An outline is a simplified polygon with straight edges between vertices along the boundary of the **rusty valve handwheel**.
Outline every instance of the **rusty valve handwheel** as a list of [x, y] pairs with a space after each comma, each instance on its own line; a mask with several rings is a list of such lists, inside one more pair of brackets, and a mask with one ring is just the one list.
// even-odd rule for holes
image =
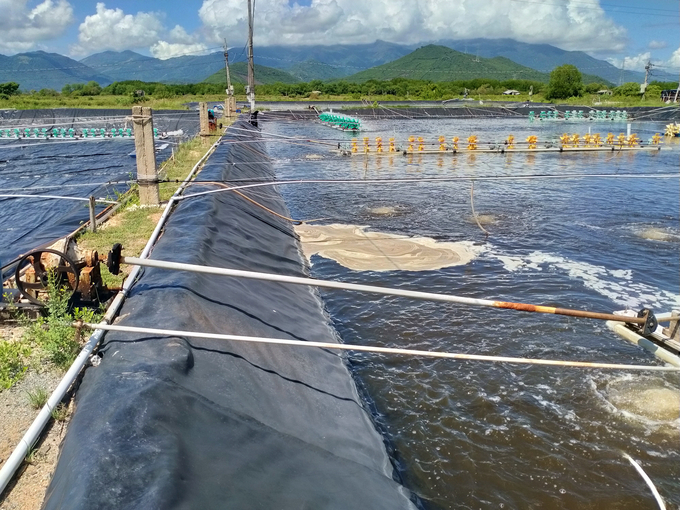
[[[52, 270], [55, 275], [55, 283], [60, 287], [68, 287], [71, 291], [71, 296], [78, 289], [79, 277], [79, 271], [75, 263], [65, 254], [56, 250], [46, 248], [23, 255], [16, 268], [15, 275], [16, 286], [23, 296], [29, 301], [43, 307], [45, 303], [37, 298], [38, 292], [48, 290], [49, 274]], [[45, 267], [42, 257], [45, 252], [59, 257], [59, 264], [55, 267]], [[27, 275], [30, 270], [30, 266], [32, 267], [35, 275], [35, 281], [31, 282], [27, 281]], [[29, 291], [35, 291], [33, 296]]]

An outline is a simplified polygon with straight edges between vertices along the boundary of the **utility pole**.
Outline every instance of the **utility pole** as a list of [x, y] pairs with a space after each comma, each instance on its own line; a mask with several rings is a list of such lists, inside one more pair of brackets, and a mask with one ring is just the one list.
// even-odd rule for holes
[[226, 38], [224, 40], [224, 55], [225, 59], [226, 81], [227, 89], [226, 87], [227, 100], [225, 106], [225, 116], [231, 118], [232, 114], [235, 110], [235, 105], [236, 104], [232, 105], [234, 98], [233, 96], [234, 92], [233, 87], [231, 83], [230, 77], [230, 73], [228, 61], [228, 50]]
[[625, 73], [625, 69], [626, 57], [624, 56], [621, 72], [619, 83], [619, 86], [623, 85], [624, 77]]
[[254, 15], [252, 5], [252, 0], [248, 0], [248, 78], [247, 97], [250, 102], [250, 107], [251, 113], [255, 111], [255, 87], [254, 72], [253, 49], [253, 17]]
[[644, 99], [647, 86], [648, 86], [648, 80], [651, 68], [652, 68], [652, 64], [650, 60], [649, 59], [647, 63], [645, 66], [645, 77], [643, 85], [641, 87], [642, 99]]

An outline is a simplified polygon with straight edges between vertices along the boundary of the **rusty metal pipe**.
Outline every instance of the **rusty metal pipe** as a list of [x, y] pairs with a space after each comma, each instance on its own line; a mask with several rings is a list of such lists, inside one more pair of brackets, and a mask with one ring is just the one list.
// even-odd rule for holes
[[656, 320], [650, 310], [643, 310], [638, 317], [593, 312], [520, 303], [473, 298], [451, 295], [407, 290], [308, 278], [206, 266], [121, 256], [114, 248], [108, 262], [109, 268], [122, 263], [141, 266], [173, 270], [180, 270], [200, 273], [243, 278], [338, 289], [404, 297], [415, 299], [472, 305], [540, 313], [544, 313], [602, 320], [609, 320], [639, 325], [649, 329], [655, 329]]

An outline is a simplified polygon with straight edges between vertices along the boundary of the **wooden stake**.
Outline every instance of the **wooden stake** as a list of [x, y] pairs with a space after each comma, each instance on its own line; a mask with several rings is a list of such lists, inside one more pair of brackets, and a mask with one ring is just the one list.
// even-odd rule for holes
[[96, 222], [95, 201], [94, 196], [89, 196], [89, 213], [90, 219], [89, 232], [96, 232], [97, 228]]

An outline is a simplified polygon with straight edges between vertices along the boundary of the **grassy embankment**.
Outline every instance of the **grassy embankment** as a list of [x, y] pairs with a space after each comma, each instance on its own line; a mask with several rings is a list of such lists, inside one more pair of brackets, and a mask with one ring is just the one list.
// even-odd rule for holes
[[[6, 100], [0, 99], [0, 109], [12, 109], [87, 108], [128, 108], [137, 103], [157, 110], [172, 109], [186, 109], [186, 103], [199, 101], [220, 102], [224, 100], [224, 95], [189, 95], [163, 99], [155, 99], [149, 95], [142, 103], [129, 96], [104, 95], [83, 97], [19, 95]], [[668, 106], [658, 98], [650, 98], [640, 99], [635, 97], [617, 96], [609, 96], [605, 98], [589, 94], [582, 97], [576, 97], [564, 100], [547, 101], [541, 94], [533, 94], [532, 101], [588, 107], [592, 106], [600, 108], [613, 107], [627, 108], [637, 106]], [[304, 97], [275, 95], [257, 95], [258, 101], [304, 102], [345, 101], [365, 100], [371, 103], [385, 101], [408, 101], [413, 98], [401, 96], [377, 94], [363, 95], [359, 97], [355, 95], [329, 95], [323, 94], [314, 99]], [[459, 104], [473, 104], [477, 101], [525, 102], [529, 100], [527, 93], [516, 96], [492, 95], [475, 95], [470, 97], [475, 101], [463, 102]], [[236, 96], [237, 104], [246, 102], [245, 96]], [[455, 97], [432, 100], [438, 102]]]
[[[84, 249], [96, 250], [101, 254], [107, 253], [115, 243], [122, 243], [126, 256], [138, 256], [142, 251], [153, 231], [164, 209], [155, 207], [140, 207], [136, 185], [131, 190], [119, 199], [125, 202], [118, 212], [94, 233], [85, 231], [77, 239], [78, 245]], [[167, 202], [179, 185], [176, 181], [183, 181], [195, 165], [221, 135], [212, 135], [205, 137], [197, 137], [180, 145], [172, 158], [162, 165], [159, 173], [161, 179], [175, 182], [160, 182], [159, 187], [161, 202]], [[102, 269], [102, 277], [108, 286], [120, 286], [130, 270], [128, 266], [121, 266], [121, 275], [113, 276], [106, 269]]]
[[[68, 368], [80, 349], [75, 330], [67, 324], [78, 318], [88, 322], [97, 322], [102, 311], [68, 310], [68, 296], [51, 285], [49, 303], [45, 316], [33, 321], [20, 317], [18, 326], [21, 332], [18, 339], [3, 338], [3, 334], [0, 330], [0, 391], [9, 388], [22, 379], [28, 370], [63, 372]], [[120, 243], [124, 246], [126, 255], [137, 256], [141, 253], [162, 214], [162, 207], [140, 207], [137, 189], [134, 185], [128, 192], [118, 198], [125, 204], [105, 224], [101, 225], [96, 233], [84, 232], [77, 239], [79, 246], [84, 249], [96, 249], [101, 254], [107, 253], [113, 244]], [[195, 165], [220, 136], [197, 137], [180, 145], [173, 157], [161, 166], [161, 179], [171, 181], [183, 181]], [[102, 265], [102, 277], [107, 285], [113, 287], [120, 286], [129, 271], [129, 266], [123, 266], [121, 275], [113, 276]], [[159, 184], [161, 201], [166, 203], [180, 184], [176, 182], [163, 182]]]

